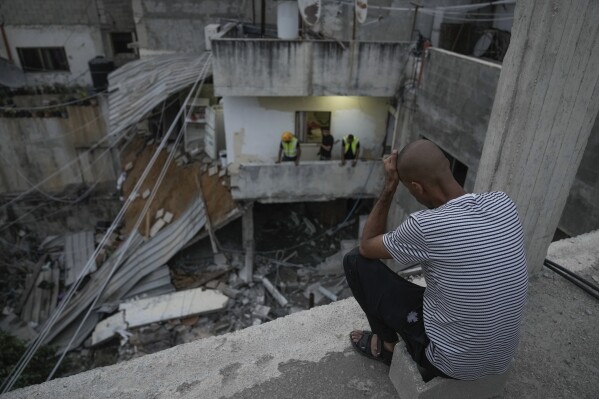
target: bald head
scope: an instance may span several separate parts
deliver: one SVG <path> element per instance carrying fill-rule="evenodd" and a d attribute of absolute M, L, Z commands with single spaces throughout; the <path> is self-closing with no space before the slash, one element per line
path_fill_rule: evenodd
<path fill-rule="evenodd" d="M 397 168 L 400 178 L 404 184 L 415 181 L 424 184 L 442 184 L 447 183 L 453 179 L 449 162 L 443 153 L 435 144 L 428 140 L 417 140 L 405 146 L 398 155 Z"/>

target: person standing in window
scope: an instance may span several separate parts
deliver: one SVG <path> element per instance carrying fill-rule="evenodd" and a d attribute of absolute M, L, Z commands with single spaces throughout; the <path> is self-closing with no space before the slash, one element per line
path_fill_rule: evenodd
<path fill-rule="evenodd" d="M 351 134 L 344 137 L 342 141 L 341 154 L 341 158 L 342 160 L 341 165 L 344 166 L 347 160 L 352 160 L 352 168 L 356 165 L 359 155 L 360 149 L 360 144 L 358 139 Z"/>
<path fill-rule="evenodd" d="M 322 139 L 319 151 L 320 160 L 331 160 L 332 152 L 332 148 L 334 144 L 334 138 L 330 133 L 329 129 L 323 128 L 322 131 Z"/>
<path fill-rule="evenodd" d="M 299 140 L 291 132 L 287 131 L 282 134 L 279 150 L 277 163 L 284 162 L 294 162 L 298 166 L 301 154 L 301 150 Z"/>

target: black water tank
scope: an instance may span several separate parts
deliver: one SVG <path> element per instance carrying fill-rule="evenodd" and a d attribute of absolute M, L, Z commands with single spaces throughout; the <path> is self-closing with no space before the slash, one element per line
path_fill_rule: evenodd
<path fill-rule="evenodd" d="M 108 74 L 116 69 L 113 61 L 105 58 L 102 56 L 97 56 L 88 62 L 88 63 L 94 87 L 96 91 L 105 91 L 108 87 Z"/>

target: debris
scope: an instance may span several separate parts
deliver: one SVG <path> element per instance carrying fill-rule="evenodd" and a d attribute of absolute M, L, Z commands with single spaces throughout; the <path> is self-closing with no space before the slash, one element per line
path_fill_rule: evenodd
<path fill-rule="evenodd" d="M 151 191 L 148 189 L 146 189 L 142 194 L 142 199 L 147 199 L 150 195 Z"/>
<path fill-rule="evenodd" d="M 337 295 L 334 294 L 323 286 L 319 285 L 318 288 L 319 292 L 332 301 L 337 301 Z"/>
<path fill-rule="evenodd" d="M 116 190 L 119 191 L 122 189 L 123 184 L 125 181 L 127 176 L 127 172 L 123 171 L 122 171 L 117 179 Z"/>
<path fill-rule="evenodd" d="M 227 284 L 220 282 L 216 288 L 216 289 L 225 295 L 229 297 L 234 299 L 238 296 L 240 291 L 236 289 L 229 287 Z"/>
<path fill-rule="evenodd" d="M 314 235 L 316 232 L 316 228 L 312 222 L 309 219 L 305 217 L 303 217 L 303 221 L 306 228 L 306 233 L 310 236 Z"/>
<path fill-rule="evenodd" d="M 132 161 L 126 164 L 124 168 L 125 172 L 127 172 L 131 170 L 132 170 L 134 165 Z"/>
<path fill-rule="evenodd" d="M 263 285 L 266 289 L 273 297 L 279 304 L 279 305 L 284 307 L 288 305 L 288 300 L 278 291 L 266 277 L 261 277 L 261 281 Z"/>
<path fill-rule="evenodd" d="M 159 321 L 163 321 L 178 318 L 202 314 L 222 309 L 226 306 L 229 299 L 224 295 L 213 290 L 206 290 L 199 288 L 174 293 L 122 304 L 118 308 L 125 311 L 125 319 L 130 328 L 144 325 Z"/>
<path fill-rule="evenodd" d="M 158 219 L 151 228 L 149 236 L 152 237 L 154 237 L 166 224 L 165 220 L 163 219 Z"/>
<path fill-rule="evenodd" d="M 221 169 L 223 170 L 220 170 L 219 174 L 218 172 L 219 177 L 224 177 L 226 175 L 227 171 L 226 169 Z"/>
<path fill-rule="evenodd" d="M 205 287 L 209 289 L 216 289 L 220 283 L 218 280 L 213 280 L 206 283 Z"/>
<path fill-rule="evenodd" d="M 115 336 L 118 330 L 126 330 L 128 326 L 125 320 L 125 315 L 124 311 L 119 311 L 113 315 L 101 321 L 97 324 L 95 329 L 92 335 L 92 346 L 100 344 L 106 341 Z"/>
<path fill-rule="evenodd" d="M 260 305 L 256 305 L 252 313 L 252 315 L 261 319 L 268 319 L 268 315 L 272 309 L 268 306 Z"/>
<path fill-rule="evenodd" d="M 166 223 L 170 223 L 173 219 L 174 216 L 173 213 L 170 212 L 166 212 L 163 217 L 163 219 Z"/>
<path fill-rule="evenodd" d="M 211 166 L 208 170 L 209 177 L 210 176 L 212 176 L 218 173 L 218 166 Z"/>
<path fill-rule="evenodd" d="M 165 213 L 164 208 L 160 208 L 156 213 L 155 219 L 161 219 L 164 214 Z"/>

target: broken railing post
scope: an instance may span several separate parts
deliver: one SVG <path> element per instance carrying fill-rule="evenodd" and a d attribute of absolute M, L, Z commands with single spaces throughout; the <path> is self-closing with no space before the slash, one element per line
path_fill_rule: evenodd
<path fill-rule="evenodd" d="M 254 238 L 253 215 L 253 202 L 245 210 L 242 219 L 242 238 L 245 255 L 245 262 L 244 267 L 239 276 L 246 282 L 252 281 L 253 275 L 254 251 Z"/>

